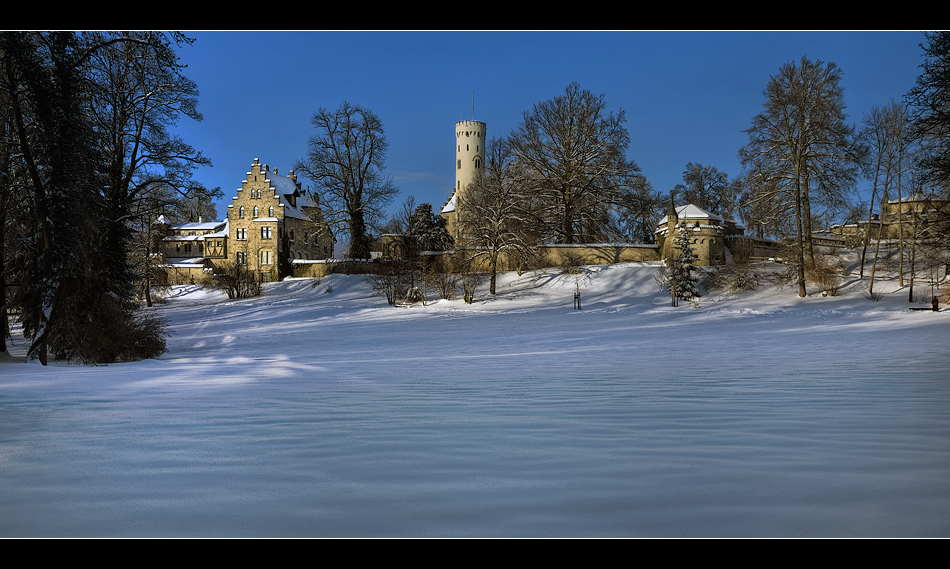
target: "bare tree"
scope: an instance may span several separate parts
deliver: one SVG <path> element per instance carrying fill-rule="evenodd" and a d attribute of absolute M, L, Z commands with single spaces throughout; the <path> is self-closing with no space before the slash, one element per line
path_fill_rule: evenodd
<path fill-rule="evenodd" d="M 749 134 L 749 143 L 739 151 L 740 159 L 754 179 L 753 189 L 763 190 L 750 198 L 754 201 L 773 200 L 783 210 L 794 214 L 798 261 L 799 296 L 805 297 L 805 267 L 814 265 L 814 254 L 811 237 L 813 220 L 818 213 L 813 205 L 831 210 L 842 207 L 855 182 L 857 163 L 861 155 L 861 147 L 854 142 L 854 129 L 845 123 L 844 102 L 840 70 L 834 63 L 812 62 L 804 56 L 799 63 L 790 62 L 782 66 L 778 74 L 771 77 L 764 91 L 764 110 L 753 118 L 753 125 L 745 131 Z"/>
<path fill-rule="evenodd" d="M 535 105 L 512 135 L 510 141 L 511 151 L 520 163 L 526 174 L 526 187 L 534 191 L 538 218 L 543 224 L 545 239 L 559 243 L 595 242 L 605 237 L 611 211 L 640 179 L 638 166 L 626 158 L 629 136 L 625 126 L 625 111 L 607 113 L 604 95 L 596 95 L 572 82 L 561 96 Z"/>
<path fill-rule="evenodd" d="M 734 211 L 735 196 L 733 194 L 734 186 L 729 183 L 728 176 L 723 172 L 712 166 L 695 163 L 688 163 L 683 173 L 684 184 L 679 184 L 673 189 L 682 195 L 683 199 L 687 202 L 714 213 L 732 215 Z"/>
<path fill-rule="evenodd" d="M 611 220 L 612 226 L 608 232 L 609 239 L 621 242 L 644 243 L 653 243 L 655 239 L 655 232 L 657 220 L 665 213 L 665 199 L 658 191 L 654 191 L 652 186 L 643 175 L 634 176 L 635 181 L 630 191 L 621 196 L 616 211 L 616 217 Z"/>
<path fill-rule="evenodd" d="M 385 209 L 400 192 L 391 179 L 383 176 L 388 145 L 382 123 L 375 113 L 364 107 L 345 102 L 334 112 L 321 107 L 312 117 L 311 122 L 319 134 L 309 137 L 307 157 L 295 163 L 294 168 L 316 183 L 313 191 L 319 198 L 323 222 L 332 227 L 344 227 L 349 235 L 349 258 L 368 258 L 370 254 L 369 228 L 383 219 Z"/>
<path fill-rule="evenodd" d="M 864 125 L 859 136 L 868 149 L 863 168 L 865 177 L 872 181 L 872 190 L 861 258 L 860 277 L 864 277 L 864 265 L 871 235 L 870 228 L 877 199 L 880 195 L 878 232 L 868 291 L 873 292 L 873 283 L 879 249 L 884 227 L 884 206 L 895 191 L 899 201 L 901 194 L 902 176 L 912 167 L 911 148 L 912 141 L 909 135 L 910 118 L 905 105 L 892 101 L 889 105 L 882 107 L 875 106 L 864 116 Z M 903 227 L 899 224 L 899 231 L 903 231 Z M 900 271 L 901 282 L 904 271 Z M 903 247 L 903 238 L 899 245 Z"/>
<path fill-rule="evenodd" d="M 475 180 L 461 196 L 459 208 L 466 211 L 460 222 L 462 240 L 459 252 L 465 255 L 467 263 L 477 265 L 486 264 L 490 280 L 490 294 L 496 294 L 496 278 L 500 257 L 506 255 L 511 261 L 531 257 L 535 249 L 536 239 L 532 233 L 531 196 L 525 192 L 520 168 L 506 140 L 494 138 L 488 144 L 486 150 L 486 167 L 479 172 Z"/>

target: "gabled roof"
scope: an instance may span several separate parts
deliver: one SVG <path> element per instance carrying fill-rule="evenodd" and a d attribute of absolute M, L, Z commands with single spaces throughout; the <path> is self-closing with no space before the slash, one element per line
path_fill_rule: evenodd
<path fill-rule="evenodd" d="M 440 213 L 447 213 L 455 211 L 456 205 L 456 194 L 454 190 L 452 195 L 446 204 L 441 210 Z"/>
<path fill-rule="evenodd" d="M 692 204 L 687 204 L 676 208 L 675 209 L 678 219 L 707 219 L 721 222 L 723 218 L 715 214 L 709 212 Z"/>
<path fill-rule="evenodd" d="M 269 182 L 271 187 L 279 199 L 281 204 L 284 208 L 284 216 L 308 221 L 309 217 L 305 212 L 304 208 L 316 207 L 316 204 L 311 201 L 307 194 L 299 189 L 296 182 L 287 176 L 277 174 L 272 171 L 266 173 L 265 180 Z M 292 202 L 297 203 L 295 208 Z M 290 198 L 296 196 L 294 199 Z"/>
<path fill-rule="evenodd" d="M 172 227 L 173 230 L 207 230 L 214 231 L 219 230 L 219 227 L 226 225 L 227 221 L 215 221 L 213 222 L 203 221 L 201 222 L 190 222 L 178 225 Z"/>

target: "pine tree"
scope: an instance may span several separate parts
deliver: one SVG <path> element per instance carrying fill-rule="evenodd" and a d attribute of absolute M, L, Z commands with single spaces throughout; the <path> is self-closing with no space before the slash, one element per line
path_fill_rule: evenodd
<path fill-rule="evenodd" d="M 447 229 L 445 219 L 438 215 L 433 214 L 431 203 L 423 203 L 416 207 L 408 219 L 407 230 L 410 242 L 409 244 L 412 252 L 434 251 L 443 251 L 453 248 L 453 239 Z"/>
<path fill-rule="evenodd" d="M 675 248 L 679 249 L 679 255 L 671 264 L 669 276 L 669 287 L 675 303 L 678 298 L 689 301 L 701 296 L 698 290 L 698 278 L 695 264 L 698 259 L 691 247 L 691 229 L 687 224 L 681 223 L 673 242 Z"/>

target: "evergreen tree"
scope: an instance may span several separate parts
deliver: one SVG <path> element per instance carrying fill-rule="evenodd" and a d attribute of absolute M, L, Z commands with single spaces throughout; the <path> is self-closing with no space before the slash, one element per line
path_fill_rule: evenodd
<path fill-rule="evenodd" d="M 0 32 L 0 102 L 5 134 L 2 154 L 9 162 L 3 169 L 7 180 L 15 180 L 20 203 L 16 210 L 0 211 L 8 253 L 1 277 L 16 285 L 8 303 L 19 308 L 24 332 L 30 340 L 28 358 L 46 364 L 49 356 L 101 363 L 158 356 L 166 349 L 163 322 L 136 308 L 134 297 L 136 275 L 131 266 L 134 226 L 145 221 L 154 188 L 171 185 L 180 191 L 191 189 L 190 168 L 205 161 L 163 129 L 196 101 L 181 78 L 168 40 L 157 34 L 108 34 L 64 32 Z M 157 90 L 175 82 L 188 92 L 170 105 L 159 105 Z M 11 197 L 6 185 L 0 187 L 6 198 Z"/>
<path fill-rule="evenodd" d="M 409 237 L 411 253 L 426 251 L 443 251 L 451 249 L 453 245 L 453 239 L 447 229 L 445 219 L 439 215 L 433 214 L 431 203 L 423 203 L 416 207 L 408 219 L 407 233 Z"/>
<path fill-rule="evenodd" d="M 678 298 L 689 301 L 701 296 L 698 289 L 698 278 L 695 264 L 698 259 L 691 247 L 691 229 L 687 224 L 681 223 L 674 239 L 674 245 L 679 251 L 678 257 L 672 263 L 669 273 L 669 287 L 675 303 Z"/>

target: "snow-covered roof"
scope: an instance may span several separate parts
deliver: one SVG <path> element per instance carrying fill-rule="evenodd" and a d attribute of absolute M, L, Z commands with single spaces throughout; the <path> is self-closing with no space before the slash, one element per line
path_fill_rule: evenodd
<path fill-rule="evenodd" d="M 216 238 L 223 237 L 225 238 L 229 236 L 229 222 L 230 221 L 226 220 L 223 227 L 212 233 L 207 234 L 202 237 L 209 238 Z"/>
<path fill-rule="evenodd" d="M 208 238 L 227 238 L 229 234 L 229 221 L 226 220 L 222 222 L 193 222 L 171 227 L 175 230 L 184 230 L 207 231 L 211 230 L 213 232 L 199 235 L 171 235 L 164 238 L 163 241 L 202 241 Z"/>
<path fill-rule="evenodd" d="M 304 192 L 299 190 L 296 182 L 288 176 L 279 175 L 273 171 L 268 171 L 265 179 L 270 185 L 279 199 L 281 204 L 284 208 L 284 216 L 297 219 L 308 220 L 309 216 L 305 213 L 304 207 L 317 207 Z M 289 196 L 296 194 L 296 207 L 293 206 Z"/>
<path fill-rule="evenodd" d="M 199 222 L 189 222 L 172 227 L 173 230 L 206 230 L 215 231 L 219 229 L 219 227 L 225 225 L 227 221 L 203 221 Z"/>
<path fill-rule="evenodd" d="M 198 257 L 194 258 L 168 258 L 165 262 L 158 266 L 167 266 L 183 268 L 192 268 L 202 266 L 206 264 L 206 259 L 203 257 Z"/>
<path fill-rule="evenodd" d="M 441 213 L 447 213 L 455 211 L 456 205 L 456 194 L 454 191 L 452 195 L 446 205 L 441 209 Z"/>
<path fill-rule="evenodd" d="M 692 204 L 688 204 L 675 208 L 675 210 L 679 219 L 705 219 L 718 221 L 722 222 L 723 218 L 715 214 L 709 212 Z"/>
<path fill-rule="evenodd" d="M 888 201 L 889 204 L 923 202 L 942 202 L 947 200 L 935 194 L 915 193 L 898 199 Z"/>

